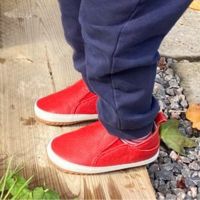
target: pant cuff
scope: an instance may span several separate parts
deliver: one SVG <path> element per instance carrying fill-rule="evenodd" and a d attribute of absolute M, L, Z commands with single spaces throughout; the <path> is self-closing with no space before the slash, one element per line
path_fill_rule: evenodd
<path fill-rule="evenodd" d="M 152 132 L 154 126 L 154 122 L 153 122 L 150 124 L 144 127 L 143 127 L 140 129 L 123 130 L 117 129 L 113 127 L 108 124 L 105 123 L 100 119 L 101 122 L 110 134 L 118 137 L 124 139 L 135 139 L 143 137 L 147 135 L 151 132 Z"/>

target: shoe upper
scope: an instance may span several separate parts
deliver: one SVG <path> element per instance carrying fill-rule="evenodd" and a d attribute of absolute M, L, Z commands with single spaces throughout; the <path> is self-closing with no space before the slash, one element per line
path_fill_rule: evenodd
<path fill-rule="evenodd" d="M 160 143 L 159 131 L 159 127 L 160 123 L 166 120 L 163 114 L 159 113 L 155 121 L 157 126 L 155 131 L 146 139 L 140 143 L 131 145 L 123 142 L 120 138 L 110 134 L 107 131 L 103 126 L 100 121 L 98 121 L 76 131 L 64 134 L 55 138 L 51 143 L 51 147 L 55 154 L 61 158 L 68 161 L 68 162 L 75 163 L 80 165 L 97 167 L 117 165 L 130 163 L 137 162 L 148 159 L 155 155 L 158 151 Z"/>
<path fill-rule="evenodd" d="M 47 112 L 58 114 L 97 114 L 96 104 L 97 102 L 97 96 L 91 92 L 89 90 L 83 80 L 79 81 L 73 85 L 65 89 L 55 93 L 42 98 L 37 101 L 37 107 Z"/>

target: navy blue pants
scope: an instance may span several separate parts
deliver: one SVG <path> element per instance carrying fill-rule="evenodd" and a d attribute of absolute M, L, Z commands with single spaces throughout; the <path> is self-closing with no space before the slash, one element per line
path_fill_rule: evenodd
<path fill-rule="evenodd" d="M 192 0 L 59 0 L 62 16 L 62 20 L 66 39 L 72 47 L 74 51 L 73 59 L 74 59 L 75 68 L 82 73 L 84 79 L 90 89 L 99 96 L 98 106 L 99 118 L 100 120 L 110 133 L 119 137 L 127 139 L 143 137 L 152 130 L 154 118 L 159 110 L 159 106 L 152 94 L 156 72 L 156 65 L 159 58 L 158 48 L 164 37 L 190 4 Z"/>

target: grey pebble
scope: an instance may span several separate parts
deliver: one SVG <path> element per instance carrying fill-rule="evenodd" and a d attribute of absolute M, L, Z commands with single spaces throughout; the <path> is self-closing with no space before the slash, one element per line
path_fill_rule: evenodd
<path fill-rule="evenodd" d="M 184 162 L 182 163 L 187 163 L 187 164 L 191 162 L 191 159 L 187 157 L 181 156 L 180 157 L 180 161 Z"/>
<path fill-rule="evenodd" d="M 162 193 L 158 192 L 157 195 L 157 199 L 160 200 L 165 200 L 165 197 Z"/>
<path fill-rule="evenodd" d="M 184 106 L 184 108 L 188 107 L 188 102 L 186 100 L 182 100 L 180 103 L 183 108 Z"/>
<path fill-rule="evenodd" d="M 159 83 L 155 83 L 154 86 L 154 95 L 160 97 L 161 99 L 165 97 L 165 91 L 164 87 L 160 84 Z"/>
<path fill-rule="evenodd" d="M 170 171 L 168 171 L 164 169 L 161 170 L 156 173 L 156 177 L 161 180 L 168 181 L 175 179 L 174 178 L 173 173 Z"/>
<path fill-rule="evenodd" d="M 185 200 L 193 200 L 193 198 L 187 194 L 184 199 Z"/>
<path fill-rule="evenodd" d="M 176 79 L 172 78 L 174 79 L 169 80 L 169 84 L 170 88 L 178 88 L 179 86 L 178 81 L 177 83 Z"/>
<path fill-rule="evenodd" d="M 167 193 L 166 196 L 166 198 L 164 199 L 169 200 L 176 200 L 176 195 Z"/>
<path fill-rule="evenodd" d="M 163 169 L 169 171 L 170 171 L 175 167 L 174 164 L 170 163 L 166 163 L 166 164 L 161 165 L 161 169 Z"/>
<path fill-rule="evenodd" d="M 174 76 L 174 70 L 172 68 L 168 68 L 165 70 L 165 74 Z"/>
<path fill-rule="evenodd" d="M 199 163 L 198 163 L 194 161 L 193 162 L 189 164 L 189 168 L 193 170 L 200 170 L 200 166 Z"/>
<path fill-rule="evenodd" d="M 175 94 L 175 89 L 171 88 L 167 88 L 166 90 L 166 94 L 171 95 L 169 96 L 174 96 Z"/>

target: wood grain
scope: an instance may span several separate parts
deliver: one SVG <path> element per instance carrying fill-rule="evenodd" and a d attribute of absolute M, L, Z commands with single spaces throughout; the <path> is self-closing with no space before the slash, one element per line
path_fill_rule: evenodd
<path fill-rule="evenodd" d="M 35 175 L 32 185 L 45 185 L 59 192 L 63 199 L 69 199 L 77 197 L 80 199 L 143 199 L 155 199 L 154 192 L 145 167 L 98 175 L 78 175 L 66 174 L 54 168 L 48 160 L 46 153 L 46 146 L 48 142 L 53 136 L 79 128 L 80 125 L 65 127 L 58 127 L 46 126 L 36 121 L 34 117 L 33 106 L 37 98 L 48 94 L 63 88 L 71 84 L 81 77 L 73 68 L 73 64 L 71 59 L 72 51 L 65 41 L 60 20 L 60 14 L 56 0 L 1 0 L 0 4 L 0 113 L 0 176 L 4 172 L 6 164 L 6 159 L 13 155 L 15 156 L 13 165 L 21 164 L 25 166 L 23 173 L 25 177 Z"/>

